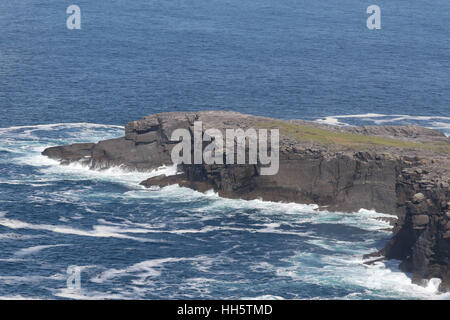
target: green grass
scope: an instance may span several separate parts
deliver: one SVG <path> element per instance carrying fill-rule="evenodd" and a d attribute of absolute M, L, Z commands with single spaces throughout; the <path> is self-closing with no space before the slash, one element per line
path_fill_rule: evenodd
<path fill-rule="evenodd" d="M 330 131 L 305 125 L 289 123 L 281 121 L 269 121 L 260 123 L 260 128 L 264 128 L 271 129 L 278 128 L 281 134 L 297 139 L 299 141 L 312 142 L 326 146 L 330 144 L 344 146 L 350 148 L 357 148 L 374 146 L 383 147 L 392 147 L 402 149 L 410 149 L 429 150 L 439 152 L 450 153 L 450 144 L 438 143 L 418 143 L 396 139 L 377 136 L 372 136 L 348 133 Z"/>

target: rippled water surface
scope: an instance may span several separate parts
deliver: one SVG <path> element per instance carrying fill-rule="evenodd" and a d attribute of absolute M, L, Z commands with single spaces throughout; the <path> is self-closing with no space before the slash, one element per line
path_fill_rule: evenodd
<path fill-rule="evenodd" d="M 396 261 L 368 266 L 362 265 L 362 256 L 383 247 L 392 234 L 382 230 L 389 226 L 377 218 L 384 214 L 364 210 L 351 214 L 317 211 L 315 206 L 221 199 L 211 192 L 204 194 L 175 186 L 154 190 L 142 189 L 138 183 L 153 174 L 175 174 L 175 168 L 165 167 L 153 173 L 126 172 L 118 168 L 102 171 L 90 171 L 78 165 L 61 166 L 39 154 L 45 147 L 76 142 L 98 141 L 123 135 L 123 124 L 155 112 L 186 110 L 221 109 L 282 118 L 299 118 L 334 124 L 420 124 L 450 133 L 449 54 L 448 26 L 450 7 L 449 1 L 438 0 L 430 4 L 418 0 L 378 1 L 382 11 L 382 30 L 371 32 L 365 26 L 366 4 L 356 1 L 214 1 L 124 1 L 76 1 L 82 10 L 82 31 L 68 31 L 65 26 L 67 4 L 56 0 L 41 2 L 33 0 L 24 2 L 0 1 L 0 174 L 0 298 L 303 298 L 326 299 L 449 298 L 437 293 L 435 280 L 425 288 L 413 285 L 407 275 L 398 271 Z M 67 268 L 72 265 L 81 267 L 81 291 L 75 292 L 66 288 Z"/>
<path fill-rule="evenodd" d="M 28 127 L 1 129 L 0 160 L 0 244 L 0 292 L 3 298 L 239 298 L 358 298 L 436 298 L 433 282 L 426 288 L 412 285 L 408 277 L 397 270 L 397 261 L 369 266 L 362 265 L 362 255 L 382 247 L 391 234 L 382 230 L 389 226 L 377 218 L 385 215 L 365 210 L 351 214 L 317 211 L 316 206 L 222 199 L 211 192 L 204 194 L 176 186 L 155 190 L 142 189 L 137 183 L 153 174 L 177 172 L 173 167 L 163 167 L 152 173 L 127 172 L 118 168 L 102 171 L 91 171 L 79 165 L 63 166 L 39 154 L 45 146 L 80 141 L 93 141 L 123 135 L 123 129 L 116 126 L 85 124 L 57 124 Z M 67 268 L 72 265 L 81 267 L 82 291 L 74 292 L 66 288 Z"/>

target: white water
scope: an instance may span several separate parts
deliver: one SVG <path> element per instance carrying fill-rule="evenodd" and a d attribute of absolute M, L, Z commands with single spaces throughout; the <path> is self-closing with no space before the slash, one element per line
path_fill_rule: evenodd
<path fill-rule="evenodd" d="M 450 134 L 450 117 L 436 116 L 415 116 L 396 114 L 392 115 L 372 113 L 368 113 L 364 114 L 346 115 L 329 116 L 322 118 L 316 119 L 316 122 L 324 124 L 333 125 L 347 126 L 350 124 L 344 121 L 346 119 L 356 119 L 370 123 L 374 125 L 406 125 L 413 124 L 423 126 L 432 129 L 443 131 L 448 137 Z"/>
<path fill-rule="evenodd" d="M 360 246 L 350 242 L 319 238 L 310 232 L 289 232 L 283 226 L 308 224 L 317 225 L 327 223 L 335 225 L 340 224 L 370 231 L 378 231 L 389 227 L 388 223 L 379 219 L 393 216 L 362 209 L 352 214 L 318 210 L 318 206 L 289 203 L 279 203 L 256 200 L 251 201 L 221 198 L 213 192 L 201 193 L 174 185 L 156 190 L 147 190 L 137 184 L 144 179 L 161 174 L 171 175 L 177 173 L 175 166 L 163 167 L 148 173 L 129 171 L 118 168 L 95 171 L 76 163 L 63 167 L 57 162 L 39 154 L 49 143 L 41 142 L 34 134 L 39 130 L 53 130 L 62 124 L 26 127 L 27 132 L 23 138 L 29 140 L 16 142 L 20 147 L 20 154 L 14 161 L 37 168 L 41 174 L 36 176 L 26 176 L 16 180 L 3 180 L 2 183 L 21 184 L 27 183 L 33 186 L 42 186 L 62 179 L 78 181 L 85 180 L 97 180 L 119 183 L 127 186 L 130 190 L 122 194 L 113 194 L 105 196 L 127 199 L 154 199 L 164 203 L 202 203 L 190 210 L 189 219 L 204 221 L 218 218 L 224 215 L 239 215 L 250 209 L 257 211 L 248 217 L 256 223 L 249 227 L 231 225 L 211 226 L 204 226 L 196 228 L 172 228 L 164 223 L 144 223 L 134 221 L 128 217 L 122 217 L 121 222 L 113 222 L 103 218 L 98 218 L 98 224 L 89 229 L 81 229 L 70 226 L 70 219 L 62 217 L 61 225 L 28 222 L 9 218 L 7 211 L 2 211 L 0 217 L 0 225 L 13 230 L 31 230 L 88 237 L 128 239 L 140 242 L 154 242 L 141 236 L 154 233 L 184 235 L 195 235 L 218 231 L 277 234 L 304 237 L 308 238 L 307 243 L 335 252 L 333 255 L 316 257 L 300 252 L 285 259 L 289 267 L 277 267 L 266 263 L 256 264 L 253 268 L 260 271 L 269 270 L 280 276 L 288 277 L 295 281 L 332 286 L 336 283 L 361 286 L 369 296 L 380 294 L 380 298 L 386 297 L 397 298 L 450 299 L 449 294 L 437 294 L 438 279 L 431 279 L 426 288 L 412 284 L 410 278 L 397 268 L 398 262 L 377 263 L 371 266 L 363 265 L 362 256 L 367 253 L 367 245 L 371 245 L 371 239 Z M 133 264 L 123 269 L 109 268 L 90 280 L 94 283 L 100 283 L 129 274 L 137 274 L 136 284 L 144 284 L 161 275 L 161 270 L 165 265 L 182 261 L 187 262 L 200 261 L 199 268 L 209 270 L 213 264 L 226 258 L 222 255 L 185 258 L 178 257 L 147 260 Z M 59 297 L 100 299 L 107 298 L 128 298 L 145 293 L 141 287 L 136 286 L 122 295 L 92 291 L 75 294 L 64 289 L 55 290 L 54 295 Z M 37 192 L 32 200 L 38 203 L 40 196 L 44 202 L 49 196 L 55 201 L 64 201 L 68 203 L 76 203 L 82 199 L 83 195 L 75 195 L 69 190 L 64 193 L 41 195 Z M 19 249 L 15 254 L 17 258 L 27 258 L 66 244 L 40 245 Z M 40 281 L 35 277 L 0 277 L 0 282 Z M 193 286 L 198 286 L 201 290 L 212 279 L 192 278 L 189 283 Z M 0 235 L 0 239 L 29 239 L 36 236 L 17 235 L 10 232 Z M 91 141 L 100 140 L 107 136 L 121 134 L 121 128 L 112 127 L 118 132 L 94 136 L 89 132 Z M 0 142 L 0 148 L 16 152 L 15 141 Z M 308 262 L 319 259 L 325 265 L 323 270 L 318 269 Z M 282 296 L 268 294 L 255 298 L 268 299 L 282 299 Z M 25 128 L 0 128 L 0 135 Z M 95 125 L 82 124 L 79 128 L 83 133 L 86 128 L 99 128 Z M 71 129 L 78 128 L 77 124 L 65 125 Z M 347 299 L 358 298 L 354 295 L 348 295 Z M 173 219 L 176 222 L 185 219 L 181 217 Z M 80 137 L 75 131 L 72 136 Z"/>

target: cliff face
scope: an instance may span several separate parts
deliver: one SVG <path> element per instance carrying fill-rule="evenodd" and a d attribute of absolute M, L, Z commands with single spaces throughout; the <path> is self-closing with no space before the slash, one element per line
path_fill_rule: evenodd
<path fill-rule="evenodd" d="M 313 203 L 325 206 L 332 210 L 349 211 L 356 211 L 362 208 L 375 209 L 380 212 L 394 212 L 396 207 L 395 184 L 396 173 L 401 169 L 400 161 L 378 157 L 369 153 L 356 153 L 352 155 L 337 154 L 332 157 L 322 153 L 310 150 L 296 150 L 289 153 L 280 153 L 280 166 L 278 174 L 271 176 L 265 176 L 259 175 L 258 166 L 201 165 L 183 165 L 182 170 L 187 181 L 196 182 L 201 182 L 225 197 L 249 199 L 261 198 L 265 200 L 304 203 Z M 149 179 L 146 184 L 151 184 L 153 180 Z"/>
<path fill-rule="evenodd" d="M 413 282 L 421 284 L 422 280 L 436 277 L 442 279 L 441 290 L 450 290 L 450 193 L 448 179 L 441 179 L 447 174 L 441 171 L 433 172 L 415 168 L 405 168 L 399 176 L 396 183 L 397 211 L 400 219 L 394 231 L 394 236 L 381 252 L 389 259 L 397 259 L 402 260 L 401 269 L 413 273 Z"/>
<path fill-rule="evenodd" d="M 204 129 L 215 128 L 222 131 L 227 128 L 276 128 L 280 130 L 280 164 L 278 174 L 266 176 L 260 174 L 261 165 L 206 165 L 180 165 L 183 174 L 168 177 L 162 176 L 151 178 L 141 183 L 146 186 L 162 186 L 175 183 L 201 191 L 213 189 L 224 197 L 305 203 L 315 203 L 330 210 L 355 211 L 364 208 L 397 215 L 393 238 L 379 254 L 389 259 L 401 259 L 401 269 L 413 273 L 413 281 L 419 283 L 424 279 L 435 277 L 443 279 L 441 290 L 450 289 L 450 164 L 448 157 L 450 150 L 450 141 L 440 132 L 418 127 L 331 127 L 296 120 L 284 121 L 229 112 L 209 111 L 194 113 L 169 113 L 153 115 L 127 124 L 125 137 L 100 142 L 96 144 L 79 144 L 47 148 L 43 154 L 66 163 L 80 161 L 94 169 L 119 165 L 143 171 L 171 164 L 170 153 L 175 144 L 169 139 L 173 130 L 180 128 L 193 130 L 194 121 L 202 121 Z"/>

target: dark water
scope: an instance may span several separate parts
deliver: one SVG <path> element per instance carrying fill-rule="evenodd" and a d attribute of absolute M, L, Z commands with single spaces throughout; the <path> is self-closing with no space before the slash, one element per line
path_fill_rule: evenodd
<path fill-rule="evenodd" d="M 382 10 L 382 30 L 369 31 L 365 26 L 367 4 L 360 1 L 236 1 L 76 1 L 82 11 L 82 30 L 70 31 L 65 27 L 66 9 L 72 2 L 51 0 L 44 3 L 4 1 L 0 3 L 0 226 L 0 298 L 320 298 L 435 298 L 436 281 L 425 288 L 412 285 L 408 276 L 398 271 L 396 262 L 368 267 L 362 264 L 362 255 L 382 247 L 391 234 L 380 230 L 387 226 L 375 218 L 381 215 L 370 211 L 348 214 L 315 211 L 311 206 L 222 199 L 213 194 L 201 194 L 175 186 L 153 191 L 140 189 L 138 183 L 150 174 L 123 172 L 119 168 L 97 173 L 78 166 L 61 167 L 39 154 L 47 146 L 75 142 L 94 141 L 123 135 L 123 123 L 156 112 L 183 110 L 223 109 L 282 118 L 299 118 L 331 123 L 396 124 L 415 123 L 450 132 L 450 45 L 448 29 L 450 6 L 449 1 L 376 1 Z M 73 291 L 66 288 L 67 268 L 72 265 L 81 267 L 81 291 Z"/>
<path fill-rule="evenodd" d="M 430 2 L 417 0 L 377 1 L 382 10 L 382 30 L 370 31 L 366 28 L 366 9 L 369 4 L 358 0 L 334 1 L 263 0 L 247 1 L 228 0 L 162 1 L 76 1 L 82 11 L 82 30 L 69 31 L 66 27 L 66 9 L 72 2 L 51 0 L 41 3 L 37 1 L 3 1 L 0 5 L 0 71 L 0 106 L 4 111 L 0 117 L 0 126 L 66 122 L 83 122 L 88 121 L 120 125 L 148 114 L 170 110 L 229 109 L 255 114 L 286 118 L 302 118 L 313 119 L 329 115 L 376 113 L 439 116 L 449 116 L 450 104 L 449 84 L 450 50 L 448 22 L 450 18 L 450 2 L 443 0 Z"/>

